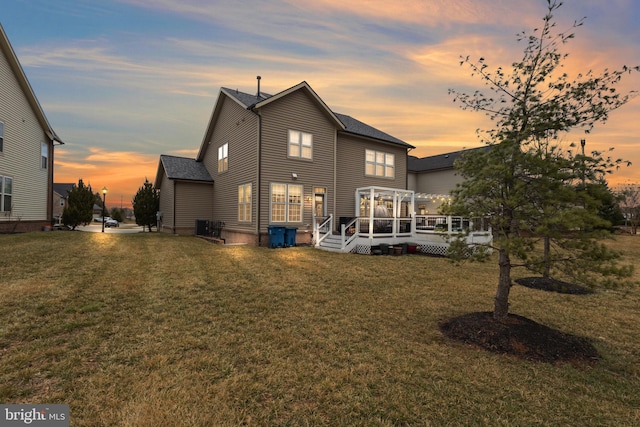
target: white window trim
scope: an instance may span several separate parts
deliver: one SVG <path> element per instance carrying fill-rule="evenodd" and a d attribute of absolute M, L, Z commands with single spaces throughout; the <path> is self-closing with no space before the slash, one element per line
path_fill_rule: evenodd
<path fill-rule="evenodd" d="M 365 176 L 369 176 L 381 178 L 394 179 L 395 177 L 395 155 L 392 153 L 385 152 L 369 149 L 365 149 Z M 367 159 L 367 153 L 373 153 L 374 162 L 372 162 Z M 373 168 L 373 174 L 367 172 L 367 166 L 372 164 Z M 378 162 L 377 159 L 380 154 L 384 156 L 384 162 Z M 383 169 L 383 174 L 378 174 L 377 170 L 380 165 Z M 391 175 L 387 174 L 387 168 L 391 168 L 392 172 Z M 393 163 L 388 163 L 389 158 L 393 159 Z"/>
<path fill-rule="evenodd" d="M 297 184 L 271 183 L 269 198 L 270 202 L 269 211 L 270 223 L 294 223 L 299 224 L 303 222 L 304 210 L 304 206 L 303 202 L 304 196 L 304 189 L 303 185 Z M 278 185 L 284 186 L 285 193 L 284 196 L 284 202 L 273 202 L 273 186 Z M 284 221 L 275 221 L 273 217 L 273 209 L 274 205 L 284 205 Z M 300 189 L 300 203 L 294 203 L 289 200 L 290 188 L 294 187 Z M 290 206 L 298 206 L 300 211 L 300 219 L 293 221 L 290 218 Z"/>
<path fill-rule="evenodd" d="M 238 197 L 239 195 L 238 204 L 238 222 L 243 223 L 251 223 L 252 219 L 252 185 L 253 184 L 249 183 L 238 185 Z M 248 205 L 248 218 L 244 218 L 244 214 Z M 249 190 L 249 194 L 248 201 L 245 200 L 247 196 L 246 191 L 247 187 Z M 242 188 L 242 199 L 240 194 Z"/>
<path fill-rule="evenodd" d="M 0 184 L 0 212 L 8 212 L 12 211 L 12 206 L 5 207 L 5 195 L 6 197 L 5 190 L 6 180 L 9 179 L 11 180 L 11 186 L 12 192 L 7 194 L 11 197 L 11 201 L 10 206 L 13 202 L 13 192 L 14 182 L 13 177 L 7 176 L 0 176 L 1 179 Z"/>
<path fill-rule="evenodd" d="M 218 173 L 228 172 L 228 143 L 226 143 L 218 147 Z"/>
<path fill-rule="evenodd" d="M 44 169 L 48 169 L 49 153 L 49 145 L 46 143 L 42 143 L 41 150 L 41 168 Z"/>
<path fill-rule="evenodd" d="M 288 130 L 288 138 L 287 151 L 288 157 L 296 159 L 309 160 L 313 160 L 313 134 L 305 132 L 294 130 Z M 298 155 L 291 155 L 291 147 L 293 146 L 297 147 Z M 309 152 L 309 156 L 303 156 L 303 148 L 308 146 Z M 308 144 L 304 144 L 305 136 L 308 136 L 309 142 Z"/>
<path fill-rule="evenodd" d="M 5 137 L 4 132 L 4 122 L 0 121 L 0 153 L 4 152 L 4 141 Z"/>

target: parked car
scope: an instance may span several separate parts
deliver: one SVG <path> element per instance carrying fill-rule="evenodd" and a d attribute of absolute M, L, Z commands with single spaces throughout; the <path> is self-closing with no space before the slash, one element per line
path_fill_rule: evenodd
<path fill-rule="evenodd" d="M 109 218 L 105 220 L 105 227 L 119 227 L 119 222 L 116 220 L 112 218 Z"/>
<path fill-rule="evenodd" d="M 99 222 L 100 223 L 104 221 L 106 223 L 107 221 L 112 219 L 112 218 L 108 216 L 103 217 L 101 216 L 97 216 L 99 217 L 95 217 L 94 220 L 95 222 Z"/>

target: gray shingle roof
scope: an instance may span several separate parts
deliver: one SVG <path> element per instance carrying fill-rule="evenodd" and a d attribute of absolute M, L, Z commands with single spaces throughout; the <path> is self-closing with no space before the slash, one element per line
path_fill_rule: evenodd
<path fill-rule="evenodd" d="M 255 94 L 250 94 L 238 91 L 237 89 L 232 89 L 223 87 L 222 89 L 230 96 L 234 98 L 242 104 L 246 109 L 253 105 L 257 103 L 267 99 L 273 95 L 262 93 L 262 91 L 259 97 Z"/>
<path fill-rule="evenodd" d="M 198 162 L 194 159 L 167 155 L 161 155 L 160 157 L 166 176 L 170 179 L 210 182 L 214 181 L 202 162 Z"/>
<path fill-rule="evenodd" d="M 337 113 L 333 113 L 343 124 L 346 128 L 343 132 L 375 139 L 401 145 L 407 148 L 414 148 L 413 146 L 403 141 L 347 115 Z M 234 98 L 246 108 L 248 108 L 257 103 L 271 98 L 273 95 L 268 94 L 261 92 L 259 96 L 242 92 L 237 90 L 223 87 L 222 90 L 228 95 Z"/>
<path fill-rule="evenodd" d="M 413 146 L 403 141 L 377 129 L 362 122 L 347 115 L 337 113 L 333 112 L 346 127 L 344 131 L 345 132 L 393 143 L 402 145 L 408 148 L 414 148 Z"/>
<path fill-rule="evenodd" d="M 72 183 L 54 183 L 53 186 L 53 191 L 64 197 L 67 197 L 68 193 L 73 187 L 76 184 Z"/>
<path fill-rule="evenodd" d="M 455 160 L 464 154 L 470 152 L 477 150 L 487 150 L 486 146 L 477 148 L 458 151 L 420 158 L 413 156 L 408 156 L 408 170 L 412 172 L 424 172 L 445 169 L 452 169 L 454 165 Z"/>

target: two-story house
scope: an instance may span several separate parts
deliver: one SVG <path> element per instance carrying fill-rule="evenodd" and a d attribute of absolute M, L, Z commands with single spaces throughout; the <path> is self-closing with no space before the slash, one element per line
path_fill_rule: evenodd
<path fill-rule="evenodd" d="M 315 223 L 329 216 L 334 218 L 351 217 L 357 212 L 356 189 L 368 186 L 407 189 L 407 153 L 413 146 L 349 116 L 332 111 L 307 83 L 303 82 L 274 95 L 261 92 L 259 79 L 257 94 L 250 94 L 227 88 L 221 88 L 196 159 L 161 155 L 155 185 L 160 191 L 161 231 L 182 234 L 193 234 L 196 220 L 205 219 L 225 222 L 221 237 L 227 242 L 240 242 L 258 245 L 268 245 L 268 226 L 279 225 L 297 229 L 297 242 L 310 242 Z"/>
<path fill-rule="evenodd" d="M 2 26 L 0 24 L 0 231 L 19 231 L 40 230 L 51 225 L 53 214 L 53 163 L 54 145 L 63 143 L 51 127 L 32 89 Z"/>

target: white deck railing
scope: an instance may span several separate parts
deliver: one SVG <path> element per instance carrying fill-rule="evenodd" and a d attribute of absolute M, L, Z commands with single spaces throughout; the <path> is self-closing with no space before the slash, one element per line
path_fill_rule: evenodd
<path fill-rule="evenodd" d="M 389 241 L 394 244 L 400 241 L 417 241 L 426 240 L 433 241 L 437 234 L 442 236 L 468 233 L 468 241 L 473 242 L 491 241 L 491 231 L 487 222 L 481 218 L 470 219 L 461 217 L 440 215 L 417 215 L 413 217 L 393 218 L 368 218 L 356 217 L 349 222 L 341 225 L 340 230 L 341 250 L 346 251 L 360 241 L 367 239 L 371 242 L 385 242 Z M 333 218 L 330 214 L 328 218 L 317 221 L 314 227 L 314 243 L 316 247 L 321 245 L 322 241 L 329 235 L 333 234 Z"/>

